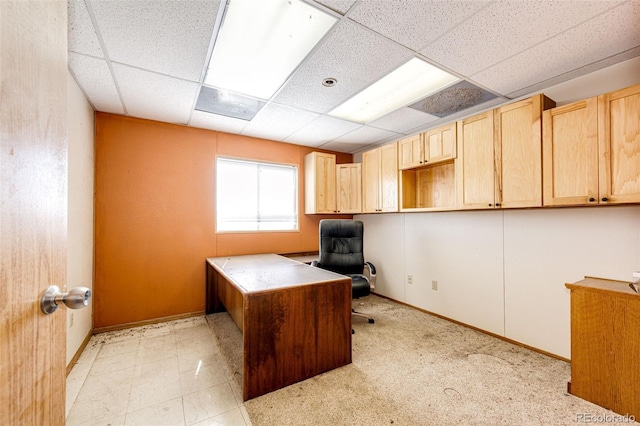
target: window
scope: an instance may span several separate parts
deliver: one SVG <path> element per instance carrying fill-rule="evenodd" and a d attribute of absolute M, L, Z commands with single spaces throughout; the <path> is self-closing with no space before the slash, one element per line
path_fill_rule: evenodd
<path fill-rule="evenodd" d="M 297 195 L 298 177 L 298 171 L 296 166 L 223 158 L 218 157 L 216 166 L 217 174 L 217 231 L 275 231 L 298 230 L 298 199 Z"/>

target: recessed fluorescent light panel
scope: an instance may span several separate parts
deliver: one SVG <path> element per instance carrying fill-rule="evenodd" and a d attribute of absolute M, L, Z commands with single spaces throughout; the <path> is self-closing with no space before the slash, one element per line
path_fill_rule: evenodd
<path fill-rule="evenodd" d="M 459 80 L 460 79 L 416 57 L 409 61 L 339 106 L 330 112 L 328 115 L 363 124 L 370 122 L 400 108 L 410 104 Z"/>
<path fill-rule="evenodd" d="M 266 100 L 270 99 L 295 69 L 337 21 L 334 17 L 299 0 L 230 0 L 215 43 L 204 84 Z"/>

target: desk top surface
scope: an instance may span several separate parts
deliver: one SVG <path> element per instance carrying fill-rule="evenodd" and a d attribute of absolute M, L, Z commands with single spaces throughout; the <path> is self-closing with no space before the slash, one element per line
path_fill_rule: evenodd
<path fill-rule="evenodd" d="M 640 294 L 636 293 L 630 286 L 628 282 L 592 277 L 587 276 L 583 280 L 573 283 L 569 283 L 565 284 L 566 287 L 572 290 L 582 289 L 592 291 L 605 292 L 622 296 L 629 296 L 640 299 Z"/>
<path fill-rule="evenodd" d="M 230 281 L 234 283 L 240 290 L 247 293 L 274 290 L 289 287 L 322 283 L 326 282 L 351 280 L 349 277 L 315 267 L 275 254 L 260 254 L 252 255 L 207 258 L 207 262 Z"/>

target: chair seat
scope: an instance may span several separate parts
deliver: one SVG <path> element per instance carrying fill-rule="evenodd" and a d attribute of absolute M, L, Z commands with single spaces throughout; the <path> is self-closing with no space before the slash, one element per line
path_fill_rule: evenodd
<path fill-rule="evenodd" d="M 352 276 L 352 298 L 364 297 L 370 294 L 370 285 L 368 281 L 364 277 L 360 276 Z"/>

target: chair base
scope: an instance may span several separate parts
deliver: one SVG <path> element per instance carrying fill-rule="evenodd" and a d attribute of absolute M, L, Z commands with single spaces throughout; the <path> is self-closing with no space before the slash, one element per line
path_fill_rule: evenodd
<path fill-rule="evenodd" d="M 358 312 L 353 309 L 352 310 L 352 315 L 358 316 L 361 317 L 368 319 L 368 323 L 372 324 L 375 323 L 374 319 L 370 316 L 366 314 Z"/>

